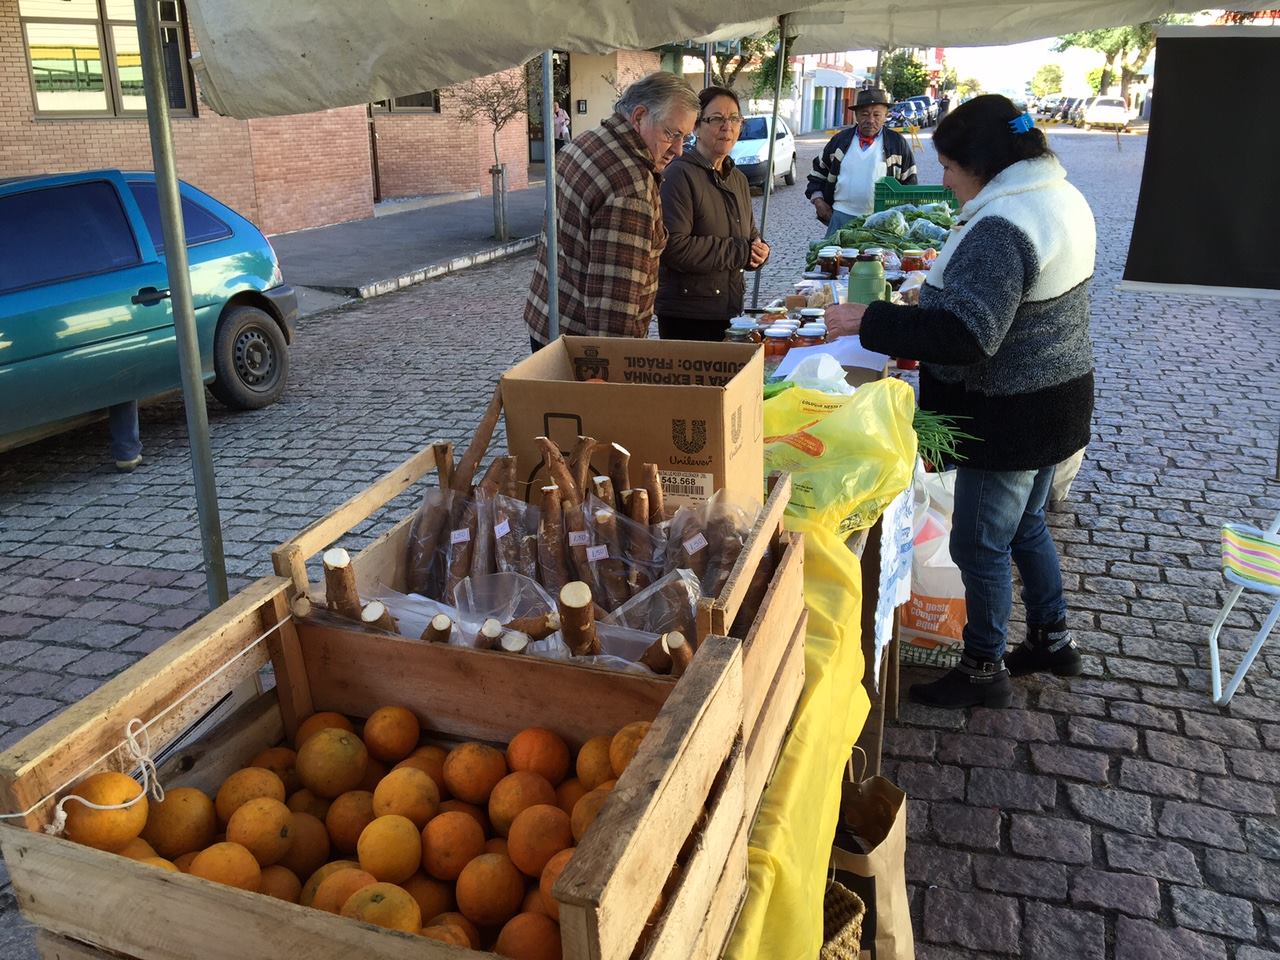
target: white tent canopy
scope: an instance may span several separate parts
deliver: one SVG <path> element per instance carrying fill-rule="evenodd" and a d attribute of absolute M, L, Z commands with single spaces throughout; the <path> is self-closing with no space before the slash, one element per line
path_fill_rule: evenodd
<path fill-rule="evenodd" d="M 787 13 L 796 54 L 904 46 L 993 45 L 1057 35 L 1062 32 L 1140 22 L 1166 13 L 1201 10 L 1196 0 L 1030 0 L 1021 3 L 998 0 L 885 0 L 805 2 L 801 0 L 599 0 L 586 4 L 569 0 L 385 0 L 373 4 L 338 0 L 287 3 L 271 0 L 188 0 L 199 53 L 194 60 L 205 101 L 217 112 L 240 118 L 289 114 L 370 102 L 435 89 L 519 65 L 548 48 L 584 53 L 647 48 L 690 39 L 732 39 L 767 32 Z"/>

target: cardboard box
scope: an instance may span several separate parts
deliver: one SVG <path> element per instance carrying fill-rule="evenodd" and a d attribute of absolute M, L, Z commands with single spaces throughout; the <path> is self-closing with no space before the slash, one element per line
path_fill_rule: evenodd
<path fill-rule="evenodd" d="M 763 353 L 759 346 L 727 343 L 564 336 L 510 369 L 501 380 L 509 452 L 517 457 L 521 479 L 536 484 L 544 477 L 534 439 L 545 434 L 567 454 L 580 434 L 623 445 L 631 453 L 632 475 L 637 479 L 642 462 L 656 463 L 662 475 L 666 500 L 676 506 L 701 502 L 723 487 L 735 498 L 761 503 L 763 490 Z M 593 464 L 598 471 L 607 466 L 603 455 Z"/>

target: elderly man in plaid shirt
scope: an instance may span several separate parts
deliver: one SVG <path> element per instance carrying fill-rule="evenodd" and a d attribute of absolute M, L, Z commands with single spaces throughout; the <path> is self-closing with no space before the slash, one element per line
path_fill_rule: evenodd
<path fill-rule="evenodd" d="M 656 297 L 659 261 L 668 240 L 661 213 L 660 173 L 682 151 L 684 140 L 694 127 L 700 105 L 696 94 L 682 78 L 660 71 L 630 85 L 602 126 L 577 136 L 556 157 L 560 328 L 565 334 L 646 337 Z M 524 314 L 534 351 L 548 342 L 548 274 L 544 232 Z"/>

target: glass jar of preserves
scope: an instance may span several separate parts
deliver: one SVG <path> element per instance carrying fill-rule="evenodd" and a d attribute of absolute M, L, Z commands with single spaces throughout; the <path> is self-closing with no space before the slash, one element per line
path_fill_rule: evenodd
<path fill-rule="evenodd" d="M 800 319 L 802 324 L 809 324 L 821 321 L 825 316 L 825 308 L 805 308 L 800 311 Z"/>
<path fill-rule="evenodd" d="M 809 347 L 822 345 L 825 341 L 825 334 L 813 325 L 807 325 L 800 328 L 795 335 L 795 345 L 798 347 Z"/>
<path fill-rule="evenodd" d="M 901 257 L 902 270 L 905 272 L 922 271 L 927 269 L 928 265 L 925 259 L 925 251 L 917 249 L 902 250 Z"/>
<path fill-rule="evenodd" d="M 792 332 L 784 327 L 771 327 L 765 332 L 764 343 L 764 365 L 766 377 L 772 376 L 792 346 Z"/>
<path fill-rule="evenodd" d="M 818 255 L 818 269 L 826 276 L 834 279 L 837 275 L 841 261 L 840 256 L 840 248 L 836 246 L 827 246 L 820 249 Z"/>
<path fill-rule="evenodd" d="M 755 321 L 748 317 L 741 317 L 731 320 L 730 325 L 725 334 L 724 342 L 747 343 L 761 343 L 761 338 L 757 332 Z"/>

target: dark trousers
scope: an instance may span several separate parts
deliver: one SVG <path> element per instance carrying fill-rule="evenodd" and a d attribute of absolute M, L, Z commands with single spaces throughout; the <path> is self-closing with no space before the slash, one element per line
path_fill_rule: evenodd
<path fill-rule="evenodd" d="M 722 341 L 729 326 L 730 317 L 679 317 L 659 314 L 658 319 L 660 338 L 665 340 Z"/>

